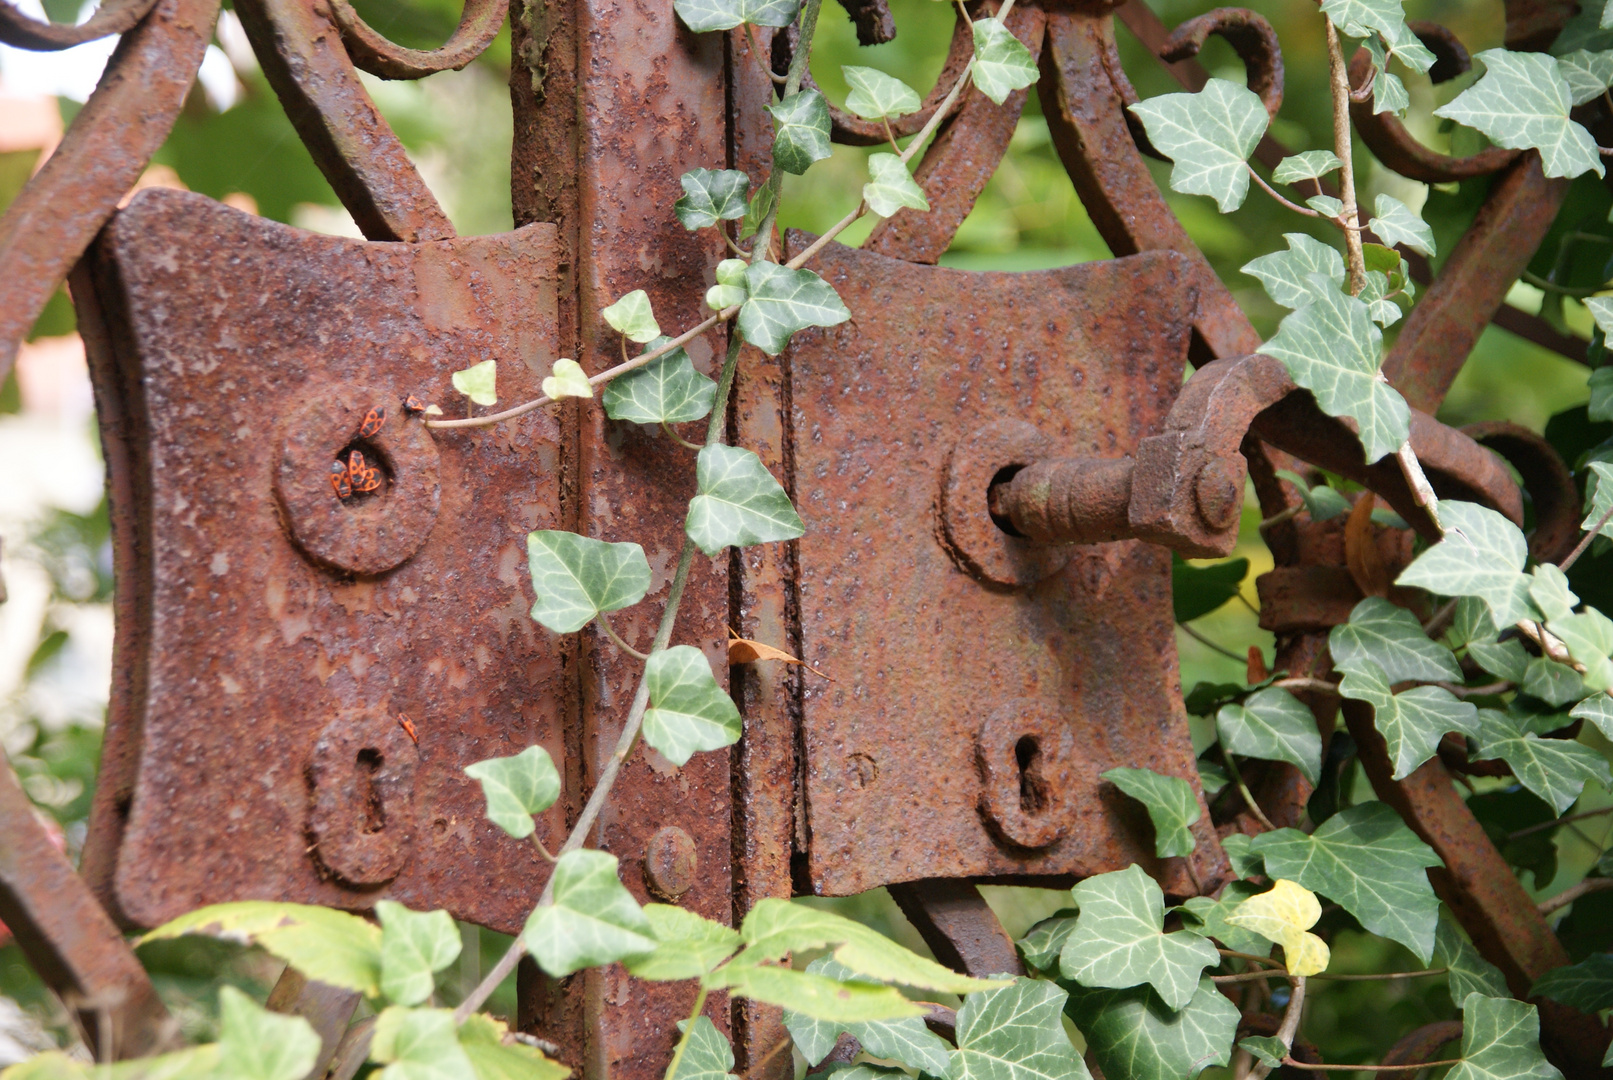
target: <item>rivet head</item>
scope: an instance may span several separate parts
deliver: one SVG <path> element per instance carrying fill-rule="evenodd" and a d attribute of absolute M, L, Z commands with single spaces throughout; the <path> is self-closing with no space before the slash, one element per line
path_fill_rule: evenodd
<path fill-rule="evenodd" d="M 1229 528 L 1235 523 L 1241 510 L 1244 475 L 1244 465 L 1241 459 L 1217 458 L 1206 463 L 1199 471 L 1195 484 L 1195 500 L 1200 517 L 1206 526 L 1218 530 Z"/>
<path fill-rule="evenodd" d="M 644 857 L 645 881 L 651 892 L 666 900 L 675 901 L 694 886 L 698 869 L 698 858 L 695 843 L 688 833 L 676 826 L 665 826 L 655 832 L 649 840 Z"/>

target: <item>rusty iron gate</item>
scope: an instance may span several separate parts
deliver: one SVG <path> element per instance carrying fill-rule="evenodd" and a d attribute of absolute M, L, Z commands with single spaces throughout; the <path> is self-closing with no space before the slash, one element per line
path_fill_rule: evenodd
<path fill-rule="evenodd" d="M 530 397 L 557 355 L 599 370 L 616 354 L 599 309 L 638 286 L 663 310 L 697 310 L 722 244 L 665 214 L 689 167 L 768 168 L 770 80 L 789 63 L 791 35 L 691 35 L 664 2 L 469 0 L 453 38 L 431 52 L 396 47 L 341 0 L 236 0 L 235 9 L 294 126 L 367 240 L 313 236 L 190 194 L 148 190 L 116 209 L 173 123 L 210 38 L 219 0 L 110 0 L 82 27 L 38 24 L 0 0 L 0 41 L 43 51 L 121 33 L 106 75 L 61 145 L 0 222 L 0 377 L 51 293 L 67 280 L 89 352 L 110 484 L 118 585 L 115 681 L 91 829 L 78 874 L 44 839 L 10 775 L 0 776 L 0 914 L 99 1046 L 128 1057 L 160 1044 L 162 1008 L 119 934 L 219 900 L 272 897 L 367 911 L 382 896 L 513 933 L 540 889 L 547 864 L 485 821 L 465 764 L 541 742 L 566 766 L 566 800 L 540 818 L 539 837 L 558 844 L 617 737 L 634 671 L 591 630 L 562 639 L 531 622 L 522 537 L 539 527 L 642 542 L 663 584 L 679 544 L 688 477 L 681 454 L 656 432 L 562 407 L 477 433 L 394 424 L 365 444 L 386 474 L 380 495 L 350 506 L 329 499 L 324 475 L 370 404 L 441 385 L 450 370 L 498 358 L 505 396 Z M 594 840 L 620 857 L 628 887 L 733 922 L 761 898 L 887 887 L 941 960 L 977 975 L 1019 969 L 1014 949 L 973 885 L 986 880 L 1056 884 L 1140 862 L 1176 897 L 1214 890 L 1229 872 L 1216 836 L 1250 826 L 1235 793 L 1202 818 L 1192 860 L 1154 858 L 1145 819 L 1097 774 L 1119 763 L 1198 780 L 1176 673 L 1169 557 L 1227 554 L 1250 476 L 1268 518 L 1295 498 L 1275 470 L 1304 461 L 1366 484 L 1423 534 L 1432 528 L 1390 462 L 1368 467 L 1353 433 L 1293 386 L 1171 213 L 1147 170 L 1114 37 L 1121 23 L 1191 89 L 1207 77 L 1193 57 L 1212 33 L 1232 43 L 1272 116 L 1284 86 L 1275 33 L 1257 14 L 1223 8 L 1168 31 L 1141 1 L 1024 0 L 1006 22 L 1042 64 L 1038 91 L 1058 152 L 1115 259 L 1030 274 L 970 273 L 935 265 L 1006 150 L 1028 91 L 997 108 L 972 89 L 958 101 L 916 170 L 934 209 L 884 220 L 860 249 L 829 246 L 816 265 L 850 306 L 850 323 L 804 334 L 778 359 L 747 351 L 729 429 L 784 481 L 809 528 L 804 539 L 696 563 L 679 638 L 721 658 L 729 625 L 834 672 L 834 683 L 803 683 L 792 667 L 741 665 L 729 672 L 746 738 L 677 770 L 648 749 L 629 763 Z M 1422 147 L 1393 116 L 1355 105 L 1358 133 L 1389 168 L 1430 183 L 1495 174 L 1483 209 L 1441 270 L 1407 320 L 1384 368 L 1414 408 L 1411 439 L 1437 491 L 1524 517 L 1514 466 L 1533 505 L 1535 555 L 1554 559 L 1576 538 L 1577 498 L 1568 470 L 1538 435 L 1501 423 L 1456 432 L 1430 416 L 1489 321 L 1582 360 L 1585 346 L 1503 302 L 1566 195 L 1532 155 L 1496 149 L 1456 160 Z M 357 77 L 417 78 L 470 63 L 506 23 L 513 28 L 513 233 L 459 238 Z M 1567 956 L 1434 759 L 1397 783 L 1368 715 L 1342 714 L 1375 787 L 1443 857 L 1435 887 L 1516 993 Z M 591 1076 L 658 1077 L 693 991 L 597 969 L 556 984 L 527 963 L 520 968 L 520 1027 L 553 1040 Z M 1342 522 L 1312 523 L 1302 511 L 1266 531 L 1278 567 L 1257 582 L 1281 667 L 1308 670 L 1358 599 L 1388 586 L 1346 560 Z M 1555 1062 L 1578 1074 L 1599 1062 L 1606 1036 L 1576 1012 L 1542 1003 L 1543 1040 Z M 1507 0 L 1507 46 L 1544 48 L 1575 7 L 1564 0 Z M 783 1035 L 777 1010 L 736 1002 L 725 1017 L 743 1069 L 764 1060 Z M 1311 790 L 1293 767 L 1271 763 L 1249 778 L 1279 826 L 1297 821 Z M 311 1013 L 332 1050 L 346 1015 L 312 988 L 284 980 L 271 1003 Z M 968 59 L 969 31 L 961 19 L 935 92 L 895 133 L 916 133 Z M 1436 24 L 1413 24 L 1448 79 L 1468 66 L 1462 43 Z M 893 33 L 881 0 L 846 2 L 865 45 Z M 1410 559 L 1410 534 L 1381 529 L 1375 543 L 1391 574 Z M 866 146 L 885 131 L 832 109 L 835 139 Z M 629 638 L 653 627 L 653 602 L 620 619 Z M 716 330 L 688 348 L 702 367 L 723 347 Z M 1286 152 L 1268 136 L 1256 154 L 1271 165 Z M 1341 719 L 1316 699 L 1324 735 Z M 418 746 L 391 718 L 416 718 Z"/>

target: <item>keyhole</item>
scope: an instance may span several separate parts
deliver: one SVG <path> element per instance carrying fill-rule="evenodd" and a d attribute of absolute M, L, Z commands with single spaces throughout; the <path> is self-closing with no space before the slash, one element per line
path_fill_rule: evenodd
<path fill-rule="evenodd" d="M 363 818 L 362 833 L 373 834 L 383 831 L 386 825 L 385 814 L 380 792 L 376 783 L 376 778 L 385 761 L 378 749 L 366 748 L 359 751 L 356 757 L 356 769 L 362 789 Z"/>
<path fill-rule="evenodd" d="M 1015 743 L 1015 757 L 1019 772 L 1020 807 L 1027 814 L 1039 814 L 1047 805 L 1047 791 L 1037 768 L 1040 751 L 1039 741 L 1032 735 L 1024 735 Z"/>

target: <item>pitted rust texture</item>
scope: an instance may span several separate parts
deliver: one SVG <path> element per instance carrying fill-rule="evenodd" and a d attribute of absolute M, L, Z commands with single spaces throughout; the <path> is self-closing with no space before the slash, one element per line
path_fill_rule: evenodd
<path fill-rule="evenodd" d="M 1144 766 L 1198 783 L 1177 685 L 1166 551 L 1132 541 L 1082 548 L 1060 573 L 1017 591 L 988 587 L 956 565 L 942 540 L 937 504 L 954 443 L 996 416 L 1032 417 L 1056 446 L 1096 456 L 1120 457 L 1161 424 L 1176 392 L 1193 313 L 1193 273 L 1184 259 L 1167 253 L 1026 274 L 981 274 L 926 267 L 830 245 L 818 267 L 853 312 L 842 328 L 802 333 L 791 348 L 796 503 L 808 527 L 798 544 L 802 656 L 836 682 L 805 684 L 803 707 L 808 872 L 813 891 L 835 896 L 926 876 L 1089 875 L 1141 862 L 1178 895 L 1196 891 L 1180 860 L 1157 860 L 1146 828 L 1097 774 L 1116 764 Z M 1059 808 L 1057 838 L 1002 840 L 977 808 L 984 793 L 975 762 L 977 741 L 1001 703 L 1013 699 L 1068 724 L 1074 740 L 1067 785 L 1047 794 Z M 999 767 L 1004 805 L 1016 805 L 1041 743 L 1028 728 L 1011 739 L 999 730 L 1011 717 L 990 724 L 991 760 L 1029 734 L 1026 760 Z M 1227 871 L 1204 818 L 1197 879 L 1215 882 Z"/>
<path fill-rule="evenodd" d="M 435 435 L 442 510 L 421 547 L 394 569 L 372 576 L 333 572 L 293 543 L 274 494 L 286 425 L 303 422 L 298 403 L 363 390 L 389 411 L 380 445 L 416 440 L 398 404 L 410 392 L 457 409 L 448 374 L 482 359 L 499 360 L 499 391 L 512 400 L 533 396 L 554 357 L 554 230 L 543 225 L 500 236 L 415 245 L 372 244 L 299 232 L 182 192 L 145 191 L 118 215 L 95 251 L 93 289 L 108 324 L 87 334 L 109 465 L 119 581 L 146 582 L 144 605 L 118 612 L 118 662 L 140 678 L 114 682 L 106 770 L 99 785 L 85 861 L 129 921 L 150 926 L 207 902 L 263 897 L 366 910 L 383 896 L 513 932 L 548 870 L 532 848 L 485 821 L 482 794 L 463 766 L 540 743 L 559 759 L 566 688 L 560 646 L 529 619 L 524 533 L 559 524 L 558 428 L 552 413 L 535 413 L 493 431 Z M 309 459 L 335 515 L 411 521 L 409 455 L 394 457 L 391 493 L 373 510 L 339 505 L 322 454 L 340 446 L 329 432 Z M 537 834 L 553 847 L 564 835 L 563 807 L 541 815 Z M 419 747 L 402 732 L 399 713 L 412 719 Z"/>
<path fill-rule="evenodd" d="M 1275 119 L 1281 106 L 1284 87 L 1284 69 L 1278 35 L 1268 21 L 1256 13 L 1243 8 L 1219 8 L 1180 24 L 1158 50 L 1159 58 L 1168 63 L 1177 63 L 1197 56 L 1210 35 L 1218 35 L 1228 42 L 1247 67 L 1247 88 L 1259 96 L 1270 119 Z"/>

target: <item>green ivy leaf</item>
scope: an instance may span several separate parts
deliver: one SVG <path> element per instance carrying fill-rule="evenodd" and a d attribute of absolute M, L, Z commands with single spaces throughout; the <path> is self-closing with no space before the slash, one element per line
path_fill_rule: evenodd
<path fill-rule="evenodd" d="M 1170 1008 L 1181 1009 L 1192 999 L 1203 968 L 1219 964 L 1217 949 L 1206 939 L 1190 931 L 1163 932 L 1163 894 L 1159 886 L 1135 863 L 1125 870 L 1098 875 L 1076 885 L 1072 892 L 1080 912 L 1075 930 L 1064 944 L 1060 965 L 1063 976 L 1088 987 L 1122 989 L 1148 982 Z"/>
<path fill-rule="evenodd" d="M 244 901 L 207 906 L 185 914 L 145 934 L 138 944 L 196 934 L 249 945 L 258 945 L 289 964 L 307 978 L 374 997 L 380 993 L 382 929 L 353 914 L 319 906 L 262 901 Z"/>
<path fill-rule="evenodd" d="M 1251 695 L 1242 703 L 1223 706 L 1216 715 L 1216 729 L 1222 745 L 1231 753 L 1268 760 L 1286 761 L 1296 766 L 1311 783 L 1315 784 L 1320 775 L 1321 739 L 1314 716 L 1307 707 L 1286 690 L 1269 686 Z"/>
<path fill-rule="evenodd" d="M 228 1065 L 227 1075 L 233 1080 L 300 1080 L 312 1070 L 320 1050 L 320 1038 L 310 1023 L 301 1016 L 278 1014 L 261 1007 L 249 996 L 232 986 L 225 985 L 219 991 L 220 1024 L 219 1059 Z"/>
<path fill-rule="evenodd" d="M 1599 527 L 1600 536 L 1613 537 L 1613 520 L 1603 523 L 1603 519 L 1613 507 L 1613 463 L 1597 461 L 1587 463 L 1592 475 L 1587 480 L 1587 513 L 1581 525 L 1582 530 L 1589 531 Z M 1613 371 L 1612 367 L 1600 369 Z"/>
<path fill-rule="evenodd" d="M 459 956 L 463 941 L 450 914 L 445 910 L 417 913 L 394 901 L 378 900 L 374 909 L 383 926 L 381 949 L 381 990 L 394 1005 L 412 1006 L 424 1003 L 434 990 L 434 973 L 448 966 Z"/>
<path fill-rule="evenodd" d="M 1398 578 L 1397 584 L 1424 588 L 1441 596 L 1476 596 L 1486 601 L 1494 622 L 1503 628 L 1534 615 L 1528 594 L 1530 579 L 1522 572 L 1527 558 L 1527 544 L 1520 530 L 1498 512 L 1467 502 L 1440 500 L 1436 509 L 1445 528 L 1445 537 L 1418 557 Z"/>
<path fill-rule="evenodd" d="M 772 183 L 766 182 L 759 186 L 748 201 L 745 215 L 741 222 L 739 239 L 744 240 L 756 234 L 762 226 L 763 222 L 776 206 L 777 197 Z"/>
<path fill-rule="evenodd" d="M 1387 194 L 1379 194 L 1375 201 L 1376 216 L 1369 221 L 1368 226 L 1388 246 L 1403 245 L 1431 258 L 1435 253 L 1435 241 L 1431 228 L 1423 222 L 1419 215 L 1397 199 Z"/>
<path fill-rule="evenodd" d="M 1476 992 L 1493 997 L 1511 996 L 1501 971 L 1483 958 L 1467 938 L 1448 910 L 1442 906 L 1436 931 L 1433 959 L 1435 964 L 1446 967 L 1450 994 L 1453 1000 L 1464 1002 L 1469 994 Z"/>
<path fill-rule="evenodd" d="M 476 1080 L 565 1080 L 571 1073 L 571 1069 L 549 1059 L 538 1049 L 519 1042 L 505 1042 L 508 1026 L 486 1014 L 474 1013 L 459 1027 L 458 1036 L 461 1047 L 472 1064 Z"/>
<path fill-rule="evenodd" d="M 1606 786 L 1613 786 L 1608 764 L 1596 751 L 1573 740 L 1561 739 L 1544 739 L 1522 727 L 1519 719 L 1498 710 L 1482 709 L 1479 713 L 1480 729 L 1476 737 L 1479 758 L 1502 759 L 1509 765 L 1520 784 L 1550 804 L 1560 815 L 1577 800 L 1586 780 L 1595 780 Z"/>
<path fill-rule="evenodd" d="M 643 736 L 648 743 L 674 764 L 681 766 L 697 751 L 716 750 L 736 743 L 742 734 L 742 722 L 737 707 L 716 681 L 705 655 L 695 646 L 679 645 L 653 653 L 646 664 L 645 677 L 651 704 L 643 718 Z"/>
<path fill-rule="evenodd" d="M 496 360 L 487 360 L 452 374 L 451 381 L 455 390 L 468 398 L 475 404 L 489 406 L 496 404 Z"/>
<path fill-rule="evenodd" d="M 1557 57 L 1559 72 L 1568 88 L 1571 101 L 1575 106 L 1582 105 L 1600 96 L 1613 82 L 1613 50 L 1593 52 L 1581 49 Z"/>
<path fill-rule="evenodd" d="M 703 980 L 708 989 L 726 989 L 732 994 L 771 1004 L 787 1007 L 802 1015 L 833 1023 L 853 1023 L 922 1016 L 926 1011 L 925 1007 L 907 999 L 895 988 L 864 981 L 843 982 L 820 975 L 755 961 L 755 957 L 743 953 Z"/>
<path fill-rule="evenodd" d="M 735 1061 L 729 1042 L 706 1015 L 702 1014 L 694 1019 L 692 1026 L 688 1020 L 679 1020 L 678 1026 L 685 1039 L 684 1051 L 676 1072 L 667 1080 L 738 1080 L 732 1073 Z"/>
<path fill-rule="evenodd" d="M 1603 331 L 1604 335 L 1613 334 L 1613 297 L 1587 297 L 1583 302 L 1592 315 L 1599 329 Z M 1593 411 L 1590 417 L 1593 420 L 1600 420 L 1611 419 L 1607 415 L 1599 416 Z M 1594 379 L 1595 372 L 1591 375 Z"/>
<path fill-rule="evenodd" d="M 1459 731 L 1467 735 L 1476 735 L 1479 725 L 1476 706 L 1458 699 L 1444 688 L 1425 686 L 1408 689 L 1397 695 L 1391 694 L 1389 680 L 1373 661 L 1363 661 L 1358 668 L 1346 673 L 1340 684 L 1340 696 L 1372 704 L 1374 711 L 1374 725 L 1384 737 L 1393 767 L 1393 779 L 1403 779 L 1435 754 L 1441 738 L 1447 731 Z"/>
<path fill-rule="evenodd" d="M 1059 1015 L 1069 995 L 1053 983 L 1020 977 L 1005 987 L 968 994 L 956 1015 L 956 1046 L 944 1076 L 949 1080 L 1090 1080 L 1090 1074 L 1065 1032 Z"/>
<path fill-rule="evenodd" d="M 1252 1036 L 1239 1040 L 1238 1046 L 1247 1051 L 1262 1064 L 1274 1069 L 1280 1066 L 1288 1054 L 1288 1047 L 1279 1038 L 1267 1036 Z"/>
<path fill-rule="evenodd" d="M 1029 967 L 1044 973 L 1057 974 L 1059 957 L 1068 938 L 1075 930 L 1077 910 L 1072 908 L 1063 908 L 1034 925 L 1015 945 Z"/>
<path fill-rule="evenodd" d="M 800 0 L 675 0 L 674 9 L 691 31 L 700 32 L 732 29 L 746 23 L 771 27 L 787 27 L 794 21 L 800 5 Z"/>
<path fill-rule="evenodd" d="M 1601 731 L 1604 736 L 1613 741 L 1613 697 L 1604 692 L 1589 696 L 1579 703 L 1570 713 L 1570 717 L 1586 719 Z"/>
<path fill-rule="evenodd" d="M 480 783 L 487 804 L 486 817 L 515 839 L 524 839 L 536 829 L 533 816 L 551 807 L 561 792 L 561 778 L 547 750 L 535 744 L 513 756 L 485 759 L 466 767 L 464 773 Z"/>
<path fill-rule="evenodd" d="M 1246 558 L 1237 558 L 1202 566 L 1193 565 L 1174 553 L 1172 557 L 1172 594 L 1174 619 L 1180 623 L 1190 622 L 1216 610 L 1236 596 L 1243 580 L 1247 575 L 1249 564 Z"/>
<path fill-rule="evenodd" d="M 1530 596 L 1539 610 L 1550 620 L 1564 620 L 1571 616 L 1580 599 L 1571 590 L 1566 575 L 1553 564 L 1541 564 L 1532 571 L 1529 586 Z"/>
<path fill-rule="evenodd" d="M 529 568 L 537 598 L 530 615 L 543 626 L 558 633 L 569 633 L 580 629 L 602 612 L 615 611 L 635 604 L 643 598 L 650 584 L 650 570 L 641 545 L 634 543 L 610 543 L 559 530 L 539 530 L 528 534 Z"/>
<path fill-rule="evenodd" d="M 972 30 L 975 53 L 972 74 L 974 85 L 995 104 L 1001 105 L 1013 91 L 1032 85 L 1040 78 L 1036 61 L 1027 48 L 995 17 L 973 21 Z"/>
<path fill-rule="evenodd" d="M 1586 130 L 1569 118 L 1572 96 L 1554 58 L 1544 53 L 1511 52 L 1497 47 L 1476 55 L 1486 68 L 1483 77 L 1443 107 L 1435 109 L 1433 114 L 1477 129 L 1499 147 L 1539 150 L 1546 177 L 1571 177 L 1590 171 L 1601 177 L 1604 171 L 1595 142 Z"/>
<path fill-rule="evenodd" d="M 1573 668 L 1544 657 L 1534 657 L 1529 660 L 1520 689 L 1525 694 L 1538 699 L 1552 706 L 1562 706 L 1580 700 L 1586 693 L 1582 678 Z"/>
<path fill-rule="evenodd" d="M 1121 991 L 1072 988 L 1068 1013 L 1086 1039 L 1089 1051 L 1105 1076 L 1125 1077 L 1129 1080 L 1191 1080 L 1207 1067 L 1228 1065 L 1240 1015 L 1236 1006 L 1207 978 L 1201 980 L 1192 999 L 1184 1009 L 1171 1011 L 1147 985 Z"/>
<path fill-rule="evenodd" d="M 850 318 L 850 313 L 831 286 L 812 271 L 791 269 L 759 259 L 747 269 L 747 286 L 749 295 L 738 316 L 739 328 L 745 340 L 771 355 L 778 355 L 797 331 L 813 326 L 826 327 L 837 325 Z"/>
<path fill-rule="evenodd" d="M 1554 619 L 1548 623 L 1548 630 L 1565 644 L 1572 658 L 1584 666 L 1586 670 L 1581 682 L 1586 691 L 1607 690 L 1613 686 L 1613 622 L 1596 609 L 1587 607 L 1585 611 Z"/>
<path fill-rule="evenodd" d="M 390 1006 L 377 1017 L 370 1046 L 370 1060 L 387 1066 L 376 1074 L 378 1080 L 473 1080 L 475 1074 L 469 1058 L 461 1047 L 452 1014 L 449 1010 Z"/>
<path fill-rule="evenodd" d="M 1531 997 L 1543 996 L 1589 1014 L 1595 1014 L 1613 1007 L 1613 954 L 1594 953 L 1582 962 L 1548 971 L 1535 982 L 1530 992 Z"/>
<path fill-rule="evenodd" d="M 1367 38 L 1363 43 L 1369 54 L 1375 72 L 1373 86 L 1373 114 L 1388 112 L 1403 116 L 1410 103 L 1409 96 L 1402 80 L 1396 75 L 1389 71 L 1389 53 L 1382 40 L 1376 36 Z"/>
<path fill-rule="evenodd" d="M 1289 879 L 1342 905 L 1366 930 L 1402 943 L 1426 963 L 1431 956 L 1439 903 L 1422 869 L 1442 864 L 1438 856 L 1408 828 L 1395 811 L 1379 801 L 1352 806 L 1329 818 L 1310 835 L 1288 827 L 1254 837 L 1250 850 L 1262 857 L 1268 877 Z"/>
<path fill-rule="evenodd" d="M 905 1017 L 892 1020 L 840 1023 L 820 1021 L 785 1009 L 784 1023 L 796 1045 L 809 1063 L 815 1065 L 827 1057 L 842 1032 L 848 1033 L 860 1043 L 866 1052 L 875 1057 L 898 1061 L 920 1072 L 935 1076 L 944 1076 L 948 1065 L 949 1049 L 946 1043 L 928 1029 L 920 1017 Z M 807 965 L 806 972 L 842 981 L 856 981 L 856 974 L 827 955 Z"/>
<path fill-rule="evenodd" d="M 649 923 L 656 945 L 654 951 L 623 961 L 629 972 L 639 978 L 654 981 L 671 981 L 703 977 L 740 947 L 740 935 L 732 928 L 676 906 L 660 904 L 647 904 L 642 909 Z"/>
<path fill-rule="evenodd" d="M 1337 219 L 1341 216 L 1343 209 L 1343 204 L 1340 199 L 1325 195 L 1317 195 L 1305 199 L 1305 205 L 1328 219 Z"/>
<path fill-rule="evenodd" d="M 1181 907 L 1186 925 L 1203 935 L 1218 940 L 1228 949 L 1259 955 L 1269 955 L 1272 943 L 1260 935 L 1227 922 L 1227 917 L 1244 901 L 1261 892 L 1261 888 L 1247 881 L 1234 881 L 1226 885 L 1217 900 L 1206 896 L 1189 897 Z M 1185 921 L 1190 918 L 1198 923 L 1196 927 Z"/>
<path fill-rule="evenodd" d="M 1462 1003 L 1463 1023 L 1461 1062 L 1445 1074 L 1448 1080 L 1562 1080 L 1562 1074 L 1546 1060 L 1539 1046 L 1539 1020 L 1535 1006 L 1510 998 L 1493 998 L 1473 993 Z"/>
<path fill-rule="evenodd" d="M 775 122 L 776 132 L 773 148 L 773 158 L 776 165 L 787 172 L 799 175 L 804 173 L 813 163 L 830 156 L 830 117 L 826 100 L 816 90 L 804 90 L 767 107 Z"/>
<path fill-rule="evenodd" d="M 696 167 L 680 176 L 680 184 L 684 192 L 674 205 L 674 211 L 681 224 L 691 231 L 715 225 L 720 221 L 741 219 L 745 215 L 750 179 L 745 172 L 737 170 L 710 170 Z"/>
<path fill-rule="evenodd" d="M 1161 858 L 1186 856 L 1194 850 L 1196 842 L 1188 828 L 1201 817 L 1201 811 L 1191 784 L 1180 778 L 1162 775 L 1147 769 L 1117 767 L 1100 774 L 1101 779 L 1110 781 L 1124 793 L 1144 805 L 1154 826 L 1156 855 Z"/>
<path fill-rule="evenodd" d="M 1401 61 L 1420 73 L 1432 66 L 1433 56 L 1407 29 L 1402 0 L 1322 0 L 1321 9 L 1337 26 L 1344 35 L 1357 38 L 1369 38 L 1376 34 L 1381 35 Z"/>
<path fill-rule="evenodd" d="M 804 525 L 781 487 L 753 451 L 718 444 L 704 447 L 697 456 L 697 495 L 690 501 L 685 530 L 708 557 L 728 546 L 745 547 L 760 543 L 793 539 L 803 535 Z"/>
<path fill-rule="evenodd" d="M 1344 496 L 1325 483 L 1311 488 L 1302 477 L 1290 470 L 1277 470 L 1274 475 L 1289 482 L 1296 490 L 1304 504 L 1313 522 L 1323 522 L 1348 513 L 1353 508 Z"/>
<path fill-rule="evenodd" d="M 1252 844 L 1253 838 L 1245 834 L 1232 833 L 1222 839 L 1222 847 L 1235 874 L 1241 878 L 1265 877 L 1264 862 L 1261 856 L 1253 850 Z"/>
<path fill-rule="evenodd" d="M 876 153 L 868 158 L 870 181 L 862 187 L 862 196 L 874 214 L 888 218 L 904 207 L 928 211 L 930 205 L 922 188 L 916 183 L 904 162 L 896 154 Z"/>
<path fill-rule="evenodd" d="M 1382 598 L 1370 597 L 1363 600 L 1352 610 L 1348 623 L 1335 627 L 1329 634 L 1329 646 L 1336 667 L 1344 671 L 1353 670 L 1362 659 L 1374 663 L 1391 682 L 1447 680 L 1460 683 L 1464 680 L 1461 669 L 1450 650 L 1428 638 L 1414 614 Z"/>
<path fill-rule="evenodd" d="M 615 303 L 603 309 L 601 315 L 609 325 L 629 339 L 641 344 L 649 342 L 660 336 L 661 332 L 653 313 L 651 303 L 646 292 L 640 289 L 627 293 Z"/>
<path fill-rule="evenodd" d="M 528 918 L 523 934 L 526 948 L 544 971 L 557 979 L 585 967 L 596 966 L 652 952 L 657 947 L 648 918 L 619 880 L 617 858 L 600 851 L 580 848 L 561 855 L 554 867 L 552 903 L 537 907 Z"/>
<path fill-rule="evenodd" d="M 862 924 L 827 911 L 776 898 L 761 899 L 743 921 L 740 932 L 753 963 L 779 959 L 789 953 L 831 947 L 835 958 L 855 973 L 881 981 L 957 994 L 965 994 L 1004 985 L 1000 980 L 982 980 L 959 974 L 917 955 Z"/>
<path fill-rule="evenodd" d="M 1314 299 L 1284 318 L 1277 334 L 1261 351 L 1283 362 L 1298 385 L 1310 390 L 1323 410 L 1332 416 L 1348 416 L 1356 420 L 1369 464 L 1398 449 L 1409 437 L 1409 407 L 1401 396 L 1377 376 L 1383 338 L 1365 303 L 1340 291 L 1331 279 L 1321 274 L 1309 274 L 1306 279 Z"/>
<path fill-rule="evenodd" d="M 545 396 L 556 401 L 568 397 L 589 399 L 593 397 L 593 388 L 586 373 L 577 362 L 569 358 L 560 358 L 553 363 L 551 375 L 542 380 L 541 389 Z"/>
<path fill-rule="evenodd" d="M 1275 183 L 1294 184 L 1305 180 L 1316 179 L 1342 167 L 1342 161 L 1332 151 L 1312 150 L 1283 158 L 1273 171 L 1272 178 Z"/>
<path fill-rule="evenodd" d="M 841 69 L 850 90 L 846 102 L 847 110 L 867 121 L 876 121 L 908 115 L 921 109 L 921 101 L 917 92 L 898 79 L 874 68 L 844 64 Z"/>
<path fill-rule="evenodd" d="M 644 423 L 678 423 L 701 419 L 710 414 L 717 387 L 714 381 L 696 370 L 686 350 L 680 346 L 658 359 L 607 384 L 602 394 L 602 403 L 610 419 Z M 672 339 L 662 336 L 646 345 L 644 351 L 648 352 L 663 346 Z"/>
<path fill-rule="evenodd" d="M 1468 656 L 1485 671 L 1507 681 L 1521 684 L 1525 677 L 1530 657 L 1517 639 L 1509 639 L 1503 642 L 1473 642 L 1468 645 Z"/>
<path fill-rule="evenodd" d="M 1163 95 L 1131 105 L 1129 110 L 1142 120 L 1152 144 L 1174 162 L 1169 185 L 1176 191 L 1214 197 L 1222 214 L 1241 207 L 1249 186 L 1247 160 L 1267 128 L 1268 116 L 1260 98 L 1244 85 L 1213 77 L 1200 92 Z"/>

